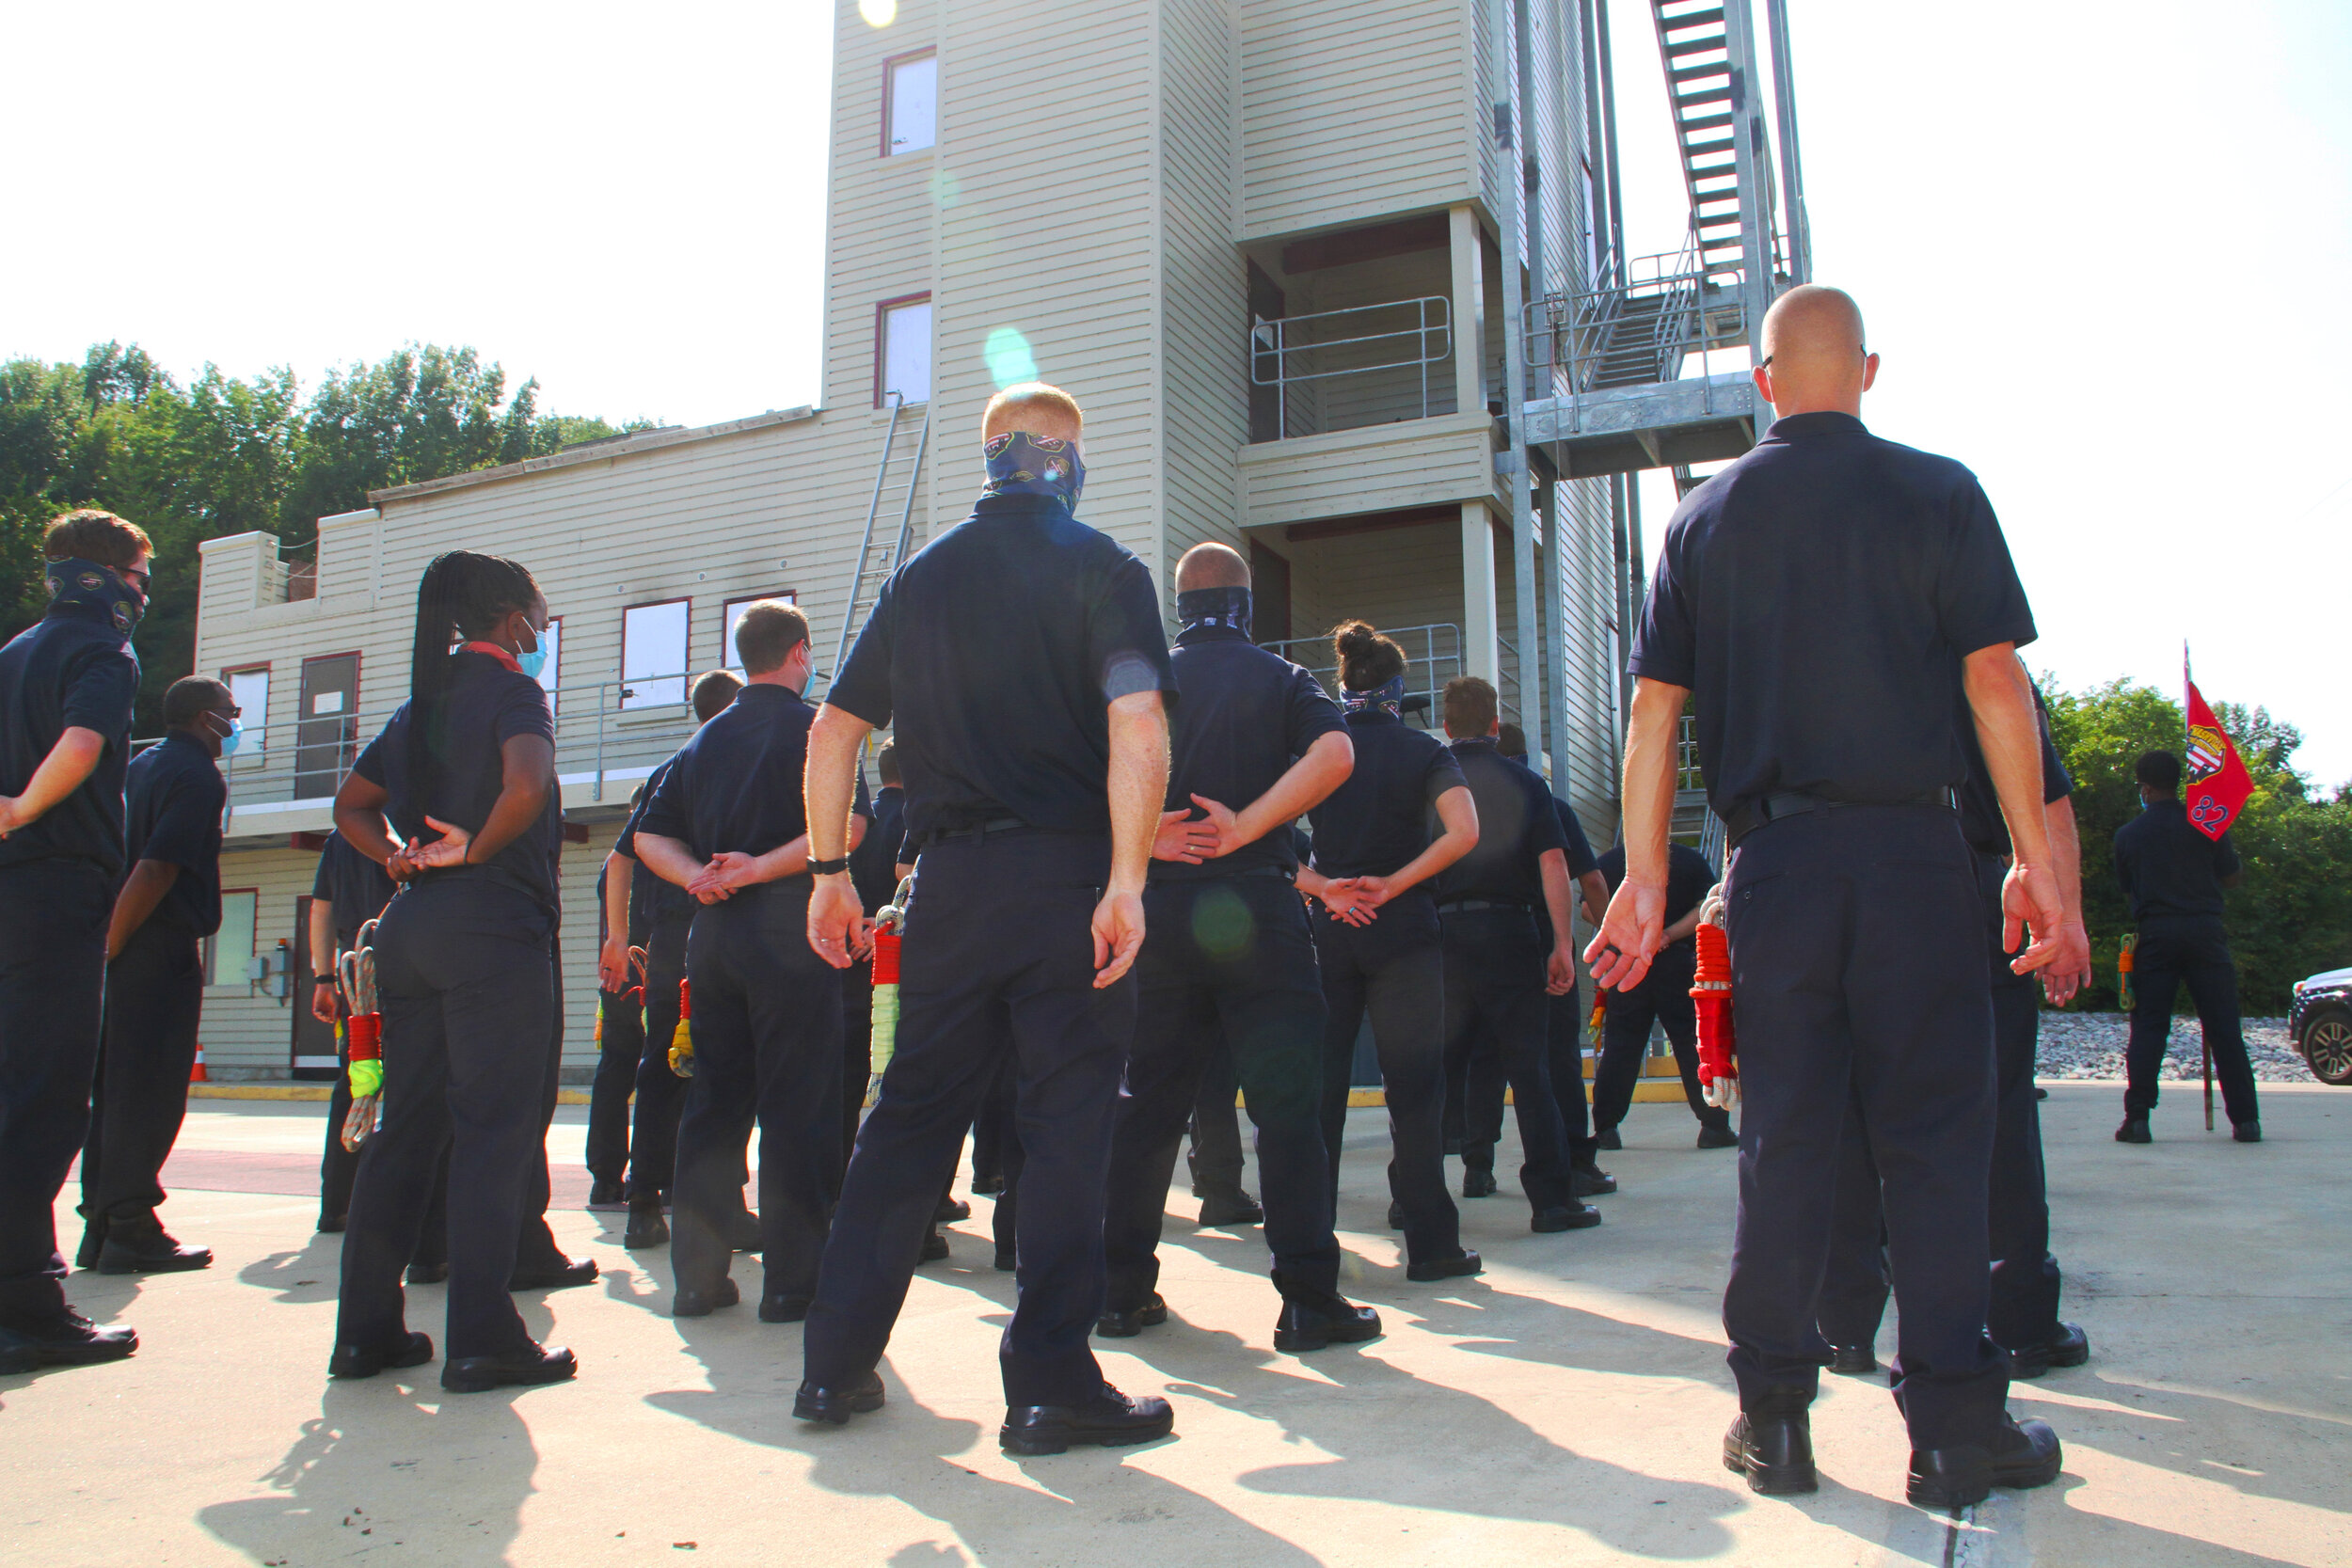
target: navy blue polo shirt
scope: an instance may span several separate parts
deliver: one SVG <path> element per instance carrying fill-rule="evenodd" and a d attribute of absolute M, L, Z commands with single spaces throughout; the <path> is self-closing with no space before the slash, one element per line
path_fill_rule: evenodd
<path fill-rule="evenodd" d="M 355 943 L 360 925 L 379 916 L 397 890 L 383 867 L 337 832 L 331 834 L 318 863 L 311 891 L 313 898 L 327 901 L 339 947 L 348 949 Z"/>
<path fill-rule="evenodd" d="M 553 744 L 553 724 L 546 692 L 536 682 L 485 654 L 461 650 L 452 655 L 451 682 L 429 712 L 427 733 L 432 777 L 421 787 L 409 766 L 414 701 L 404 703 L 358 759 L 353 771 L 384 788 L 389 797 L 387 814 L 399 837 L 431 844 L 440 835 L 424 821 L 430 816 L 478 834 L 502 792 L 502 744 L 517 736 L 536 736 Z M 562 843 L 559 789 L 550 777 L 546 803 L 539 817 L 486 863 L 426 872 L 426 878 L 457 878 L 485 872 L 524 892 L 551 915 L 559 914 L 558 864 Z"/>
<path fill-rule="evenodd" d="M 627 925 L 626 944 L 642 947 L 646 942 L 656 916 L 660 888 L 672 886 L 638 862 L 629 859 L 630 884 L 626 915 Z M 609 863 L 599 867 L 596 886 L 596 901 L 599 915 L 599 933 L 607 931 L 603 914 L 611 867 Z"/>
<path fill-rule="evenodd" d="M 886 785 L 872 799 L 874 824 L 861 844 L 850 854 L 852 880 L 864 907 L 869 915 L 889 903 L 896 895 L 898 880 L 896 870 L 905 841 L 905 795 L 901 785 Z"/>
<path fill-rule="evenodd" d="M 2228 832 L 2212 841 L 2187 820 L 2184 803 L 2177 800 L 2151 803 L 2116 832 L 2114 842 L 2114 861 L 2120 884 L 2136 920 L 2172 918 L 2219 919 L 2226 909 L 2221 879 L 2237 874 L 2243 866 Z"/>
<path fill-rule="evenodd" d="M 944 532 L 892 575 L 825 701 L 877 727 L 892 726 L 907 797 L 908 832 L 917 845 L 936 833 L 1009 817 L 1042 830 L 1108 835 L 1108 704 L 1123 696 L 1158 689 L 1172 705 L 1178 691 L 1151 574 L 1132 553 L 1048 497 L 983 496 L 969 517 Z"/>
<path fill-rule="evenodd" d="M 1670 841 L 1664 926 L 1672 926 L 1699 905 L 1719 879 L 1704 856 L 1695 847 Z M 1625 878 L 1625 850 L 1621 845 L 1601 853 L 1596 863 L 1613 897 Z"/>
<path fill-rule="evenodd" d="M 178 875 L 150 918 L 195 937 L 209 936 L 218 929 L 221 918 L 218 868 L 227 785 L 208 748 L 192 735 L 175 730 L 129 764 L 126 790 L 127 849 L 130 862 L 151 861 L 177 867 Z"/>
<path fill-rule="evenodd" d="M 1545 902 L 1539 862 L 1545 852 L 1566 849 L 1552 798 L 1542 781 L 1528 768 L 1501 754 L 1491 737 L 1473 737 L 1454 741 L 1450 747 L 1477 808 L 1480 839 L 1470 852 L 1438 876 L 1434 892 L 1439 903 L 1465 898 L 1518 902 L 1535 909 Z"/>
<path fill-rule="evenodd" d="M 2006 858 L 2013 848 L 1994 786 L 1981 752 L 1973 718 L 1963 694 L 1959 730 L 1969 770 L 1958 796 L 1963 834 L 1979 851 Z M 2071 779 L 2056 749 L 2050 728 L 2047 706 L 2038 688 L 2034 690 L 2045 805 L 2071 796 Z"/>
<path fill-rule="evenodd" d="M 98 734 L 107 744 L 86 781 L 37 821 L 0 838 L 0 867 L 54 858 L 88 860 L 110 879 L 121 876 L 125 863 L 124 799 L 133 703 L 141 674 L 137 660 L 121 633 L 100 609 L 55 603 L 41 620 L 0 647 L 0 795 L 20 796 L 67 728 L 84 728 Z"/>
<path fill-rule="evenodd" d="M 675 753 L 650 772 L 615 843 L 614 849 L 637 866 L 632 873 L 630 913 L 632 934 L 642 922 L 649 937 L 653 927 L 671 922 L 689 922 L 698 903 L 681 888 L 647 869 L 637 857 L 635 836 L 648 803 L 675 757 Z M 630 941 L 635 944 L 639 939 L 633 934 Z"/>
<path fill-rule="evenodd" d="M 701 862 L 725 851 L 759 856 L 801 837 L 807 831 L 803 790 L 807 736 L 816 711 L 796 691 L 773 684 L 750 684 L 739 690 L 728 706 L 700 728 L 659 776 L 659 784 L 649 790 L 632 833 L 648 833 L 679 841 Z M 861 774 L 855 795 L 856 815 L 872 816 Z"/>
<path fill-rule="evenodd" d="M 1851 416 L 1822 411 L 1776 420 L 1762 442 L 1686 497 L 1667 531 L 1629 663 L 1633 673 L 1694 691 L 1696 744 L 1712 808 L 1728 821 L 1767 794 L 1790 790 L 1849 802 L 1901 802 L 1964 780 L 1959 661 L 1992 644 L 2030 642 L 2037 633 L 1994 510 L 1972 473 L 1958 463 L 1874 437 Z"/>
<path fill-rule="evenodd" d="M 1171 658 L 1182 700 L 1172 718 L 1170 780 L 1166 807 L 1202 816 L 1191 800 L 1197 794 L 1239 811 L 1263 796 L 1320 736 L 1347 730 L 1340 707 L 1307 671 L 1253 643 L 1236 627 L 1201 625 L 1181 632 Z M 1150 870 L 1153 880 L 1182 880 L 1231 877 L 1268 870 L 1292 875 L 1297 864 L 1291 834 L 1274 831 L 1225 857 L 1196 865 L 1154 860 Z"/>
<path fill-rule="evenodd" d="M 1388 876 L 1401 869 L 1432 843 L 1432 807 L 1447 790 L 1467 784 L 1454 754 L 1438 739 L 1375 707 L 1347 714 L 1344 720 L 1356 752 L 1352 775 L 1308 815 L 1312 832 L 1312 863 L 1317 873 L 1334 879 L 1364 875 Z"/>
<path fill-rule="evenodd" d="M 1565 853 L 1566 870 L 1571 879 L 1580 879 L 1597 869 L 1597 860 L 1577 814 L 1565 799 L 1554 795 L 1552 799 Z M 1512 755 L 1509 759 L 1541 781 L 1529 760 L 1523 755 Z"/>

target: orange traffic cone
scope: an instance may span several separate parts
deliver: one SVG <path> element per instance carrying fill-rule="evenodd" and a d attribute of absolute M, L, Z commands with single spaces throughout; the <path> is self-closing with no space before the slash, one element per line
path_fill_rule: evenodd
<path fill-rule="evenodd" d="M 189 1082 L 194 1083 L 209 1082 L 209 1076 L 206 1069 L 203 1049 L 199 1041 L 196 1053 Z"/>

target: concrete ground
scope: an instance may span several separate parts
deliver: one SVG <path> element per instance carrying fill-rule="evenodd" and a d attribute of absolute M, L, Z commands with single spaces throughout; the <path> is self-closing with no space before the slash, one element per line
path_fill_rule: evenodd
<path fill-rule="evenodd" d="M 2169 1093 L 2150 1148 L 2114 1146 L 2115 1085 L 2063 1084 L 2045 1106 L 2058 1250 L 2068 1271 L 2067 1315 L 2088 1324 L 2095 1359 L 2014 1391 L 2014 1409 L 2052 1419 L 2067 1443 L 2066 1473 L 2048 1489 L 1996 1497 L 1956 1525 L 1903 1504 L 1904 1437 L 1883 1385 L 1828 1377 L 1814 1417 L 1823 1490 L 1796 1501 L 1756 1498 L 1719 1465 L 1720 1433 L 1734 1411 L 1716 1312 L 1730 1235 L 1732 1156 L 1693 1151 L 1687 1111 L 1636 1106 L 1600 1229 L 1535 1238 L 1512 1195 L 1465 1204 L 1465 1235 L 1490 1265 L 1481 1280 L 1411 1286 L 1383 1219 L 1379 1112 L 1353 1113 L 1342 1213 L 1352 1292 L 1382 1309 L 1387 1338 L 1295 1359 L 1271 1351 L 1273 1307 L 1256 1231 L 1205 1232 L 1173 1220 L 1163 1254 L 1170 1324 L 1102 1349 L 1115 1382 L 1175 1401 L 1178 1436 L 1156 1445 L 1016 1462 L 998 1452 L 994 1342 L 1012 1298 L 977 1220 L 957 1228 L 952 1261 L 921 1272 L 884 1370 L 889 1406 L 843 1431 L 791 1420 L 801 1330 L 759 1323 L 747 1307 L 691 1323 L 667 1319 L 667 1254 L 623 1252 L 615 1216 L 583 1213 L 576 1177 L 559 1180 L 558 1235 L 606 1267 L 597 1287 L 526 1299 L 532 1330 L 580 1352 L 577 1384 L 445 1399 L 434 1366 L 350 1385 L 326 1381 L 339 1239 L 311 1233 L 320 1106 L 204 1102 L 191 1115 L 166 1217 L 220 1258 L 205 1275 L 72 1280 L 80 1306 L 140 1329 L 142 1352 L 121 1365 L 0 1378 L 0 1561 L 37 1563 L 486 1563 L 1195 1564 L 1729 1561 L 1750 1564 L 2342 1564 L 2352 1561 L 2352 1209 L 2343 1198 L 2352 1092 L 2265 1085 L 2265 1146 L 2203 1133 L 2191 1091 Z M 411 1323 L 439 1336 L 441 1291 L 411 1292 Z M 552 1147 L 576 1172 L 580 1113 L 565 1110 Z"/>

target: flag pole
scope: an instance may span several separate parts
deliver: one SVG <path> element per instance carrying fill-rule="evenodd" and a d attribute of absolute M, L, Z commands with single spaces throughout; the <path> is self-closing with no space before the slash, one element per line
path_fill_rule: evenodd
<path fill-rule="evenodd" d="M 2201 1017 L 2200 1024 L 2204 1119 L 2205 1129 L 2209 1133 L 2215 1130 L 2214 1091 L 2210 1037 L 2206 1033 Z M 2184 705 L 2186 710 L 2189 690 L 2193 687 L 2188 641 L 2184 639 Z"/>

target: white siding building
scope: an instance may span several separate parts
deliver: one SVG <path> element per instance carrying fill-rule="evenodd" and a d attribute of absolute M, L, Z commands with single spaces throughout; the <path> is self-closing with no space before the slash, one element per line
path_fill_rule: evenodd
<path fill-rule="evenodd" d="M 1602 844 L 1613 839 L 1622 540 L 1608 477 L 1564 480 L 1534 451 L 1530 539 L 1516 540 L 1505 394 L 1506 294 L 1532 299 L 1586 292 L 1610 244 L 1594 200 L 1591 8 L 1573 0 L 1041 0 L 988 7 L 904 0 L 879 28 L 844 0 L 835 25 L 822 405 L 612 439 L 534 461 L 376 493 L 368 510 L 321 520 L 315 596 L 289 601 L 274 539 L 238 535 L 205 545 L 196 669 L 237 681 L 254 740 L 233 761 L 224 886 L 244 891 L 217 944 L 203 1041 L 215 1077 L 282 1077 L 330 1050 L 243 959 L 294 944 L 336 780 L 404 695 L 415 583 L 434 554 L 459 546 L 514 556 L 536 573 L 560 625 L 553 685 L 564 808 L 567 1077 L 583 1077 L 593 1048 L 594 879 L 637 781 L 689 734 L 683 677 L 733 661 L 724 638 L 732 610 L 758 595 L 789 594 L 811 615 L 822 672 L 852 618 L 850 586 L 869 518 L 885 547 L 906 517 L 914 545 L 963 515 L 977 487 L 979 411 L 999 385 L 1036 375 L 1071 388 L 1089 412 L 1087 517 L 1140 554 L 1167 587 L 1175 558 L 1202 539 L 1241 547 L 1259 569 L 1259 637 L 1327 667 L 1327 629 L 1353 614 L 1402 631 L 1424 691 L 1465 671 L 1494 677 Z M 1535 196 L 1522 224 L 1506 200 L 1521 173 L 1496 137 L 1497 100 L 1515 104 Z M 1517 650 L 1549 643 L 1560 706 L 1537 703 Z M 1536 625 L 1519 626 L 1515 556 L 1534 565 Z"/>

